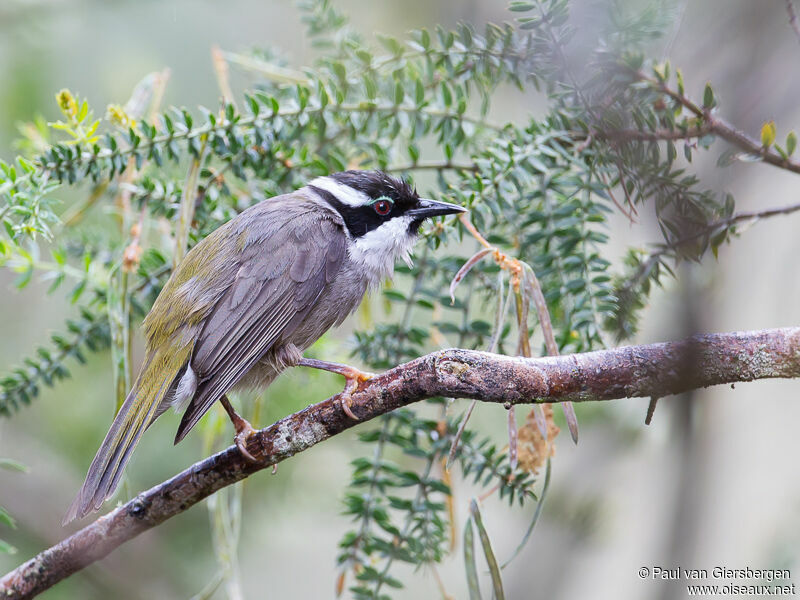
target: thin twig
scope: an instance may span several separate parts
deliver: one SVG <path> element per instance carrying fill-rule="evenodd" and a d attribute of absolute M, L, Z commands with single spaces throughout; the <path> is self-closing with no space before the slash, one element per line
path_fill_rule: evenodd
<path fill-rule="evenodd" d="M 620 186 L 625 196 L 627 204 L 630 208 L 631 214 L 637 216 L 638 216 L 638 212 L 628 190 L 621 161 L 617 158 L 616 163 L 618 171 L 619 179 Z"/>
<path fill-rule="evenodd" d="M 800 211 L 800 202 L 782 207 L 768 209 L 761 211 L 745 211 L 737 213 L 727 218 L 712 222 L 700 230 L 679 239 L 662 245 L 651 253 L 643 260 L 635 273 L 622 286 L 622 291 L 628 291 L 634 288 L 662 256 L 702 237 L 711 234 L 716 231 L 728 228 L 733 225 L 740 222 L 751 221 L 755 222 L 759 220 L 776 216 L 785 216 Z"/>
<path fill-rule="evenodd" d="M 406 164 L 394 165 L 389 166 L 384 170 L 387 172 L 400 172 L 424 170 L 428 170 L 445 171 L 444 170 L 478 172 L 479 168 L 477 164 L 471 163 L 456 163 L 449 161 L 420 161 Z"/>
<path fill-rule="evenodd" d="M 715 134 L 750 154 L 760 157 L 762 161 L 792 172 L 800 173 L 800 161 L 790 158 L 785 158 L 770 148 L 766 148 L 761 142 L 749 136 L 728 123 L 723 119 L 712 114 L 711 109 L 700 106 L 684 95 L 670 88 L 663 82 L 651 77 L 640 71 L 635 71 L 635 77 L 641 81 L 646 82 L 662 93 L 670 97 L 696 116 L 702 119 L 709 132 Z"/>
<path fill-rule="evenodd" d="M 598 171 L 598 174 L 605 187 L 605 190 L 616 207 L 629 221 L 632 225 L 636 223 L 632 213 L 628 212 L 617 199 L 613 192 L 613 187 L 608 181 L 605 175 L 602 171 Z"/>
<path fill-rule="evenodd" d="M 700 126 L 674 129 L 637 130 L 633 129 L 603 130 L 594 130 L 590 135 L 598 139 L 616 142 L 639 141 L 675 141 L 688 140 L 698 138 L 714 133 L 714 129 L 710 123 L 705 123 Z M 583 132 L 576 132 L 575 135 L 577 139 L 588 136 Z"/>

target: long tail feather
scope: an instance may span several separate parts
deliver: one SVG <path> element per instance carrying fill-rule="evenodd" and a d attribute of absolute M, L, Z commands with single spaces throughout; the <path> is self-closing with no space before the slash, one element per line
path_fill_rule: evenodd
<path fill-rule="evenodd" d="M 155 360 L 147 361 L 140 375 L 115 418 L 105 438 L 91 463 L 85 480 L 78 494 L 66 514 L 63 524 L 84 516 L 90 512 L 99 509 L 102 505 L 116 490 L 125 467 L 144 432 L 154 420 L 158 408 L 164 399 L 179 369 L 170 364 L 165 365 L 155 356 Z M 156 368 L 159 379 L 147 376 Z"/>

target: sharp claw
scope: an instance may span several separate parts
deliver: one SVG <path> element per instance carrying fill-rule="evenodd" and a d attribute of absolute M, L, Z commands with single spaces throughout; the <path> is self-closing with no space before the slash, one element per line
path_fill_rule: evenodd
<path fill-rule="evenodd" d="M 250 438 L 257 433 L 248 421 L 239 417 L 239 419 L 236 423 L 236 434 L 234 437 L 235 444 L 245 459 L 250 462 L 258 462 L 258 459 L 249 452 L 247 448 L 247 443 Z"/>
<path fill-rule="evenodd" d="M 367 372 L 358 371 L 352 376 L 346 377 L 346 385 L 343 391 L 340 395 L 339 401 L 342 409 L 349 418 L 356 421 L 361 420 L 353 412 L 350 406 L 352 400 L 351 395 L 359 386 L 360 384 L 365 382 L 374 377 L 374 374 Z"/>
<path fill-rule="evenodd" d="M 339 401 L 342 409 L 349 418 L 356 421 L 360 420 L 352 411 L 350 407 L 351 399 L 349 392 L 345 391 L 340 395 L 340 399 Z"/>
<path fill-rule="evenodd" d="M 339 396 L 339 403 L 344 413 L 352 420 L 359 420 L 350 407 L 352 393 L 357 390 L 361 384 L 375 377 L 375 374 L 367 372 L 345 365 L 313 359 L 302 358 L 297 365 L 325 370 L 342 375 L 346 380 L 345 388 Z"/>
<path fill-rule="evenodd" d="M 247 429 L 241 431 L 235 435 L 234 440 L 235 444 L 244 458 L 248 461 L 254 463 L 258 462 L 258 459 L 251 454 L 247 449 L 247 441 L 256 431 L 250 427 L 248 431 Z"/>

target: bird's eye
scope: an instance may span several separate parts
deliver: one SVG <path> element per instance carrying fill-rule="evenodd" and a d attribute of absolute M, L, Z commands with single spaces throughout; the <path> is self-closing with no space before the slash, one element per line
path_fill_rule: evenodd
<path fill-rule="evenodd" d="M 384 216 L 388 214 L 391 210 L 392 204 L 389 200 L 383 199 L 375 202 L 373 206 L 375 211 L 379 215 Z"/>

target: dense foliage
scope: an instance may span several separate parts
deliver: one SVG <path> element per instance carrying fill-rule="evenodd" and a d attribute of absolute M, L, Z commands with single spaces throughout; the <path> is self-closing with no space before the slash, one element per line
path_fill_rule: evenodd
<path fill-rule="evenodd" d="M 63 89 L 57 96 L 62 121 L 30 127 L 15 163 L 0 162 L 0 264 L 18 272 L 21 288 L 38 272 L 52 280 L 51 291 L 68 284 L 75 314 L 49 348 L 40 348 L 0 382 L 0 414 L 7 417 L 36 397 L 42 385 L 54 385 L 89 353 L 111 349 L 118 403 L 123 399 L 131 379 L 130 328 L 144 315 L 184 250 L 251 203 L 298 188 L 315 176 L 349 168 L 379 168 L 411 178 L 425 194 L 461 203 L 492 246 L 472 264 L 452 302 L 446 291 L 463 262 L 481 247 L 458 220 L 447 220 L 425 230 L 414 269 L 400 268 L 395 283 L 384 291 L 385 315 L 364 314 L 368 326 L 355 333 L 355 356 L 374 369 L 386 368 L 444 345 L 494 349 L 507 354 L 547 353 L 548 320 L 559 352 L 582 352 L 631 335 L 651 291 L 680 259 L 698 260 L 736 234 L 735 200 L 706 191 L 688 168 L 694 154 L 721 137 L 735 143 L 716 114 L 718 100 L 709 85 L 692 101 L 679 70 L 647 60 L 646 54 L 669 20 L 653 7 L 634 14 L 615 3 L 592 35 L 576 46 L 566 0 L 511 2 L 512 23 L 416 31 L 401 40 L 385 37 L 365 41 L 326 0 L 301 3 L 310 42 L 319 50 L 316 62 L 300 71 L 290 68 L 270 48 L 224 58 L 251 71 L 255 86 L 239 100 L 222 86 L 225 100 L 220 109 L 158 111 L 162 80 L 154 73 L 141 82 L 126 105 L 111 105 L 102 119 L 95 117 L 88 103 Z M 551 454 L 552 414 L 546 411 L 528 418 L 506 451 L 504 440 L 490 440 L 470 424 L 462 434 L 450 400 L 441 399 L 421 408 L 397 411 L 360 433 L 366 457 L 356 460 L 344 504 L 355 525 L 342 541 L 338 559 L 356 598 L 384 598 L 403 583 L 391 573 L 393 564 L 434 565 L 451 551 L 449 459 L 479 485 L 521 505 L 534 498 L 535 475 Z M 623 265 L 608 261 L 608 221 L 613 212 L 634 220 L 644 210 L 655 212 L 664 238 L 648 248 L 630 247 Z M 795 134 L 778 147 L 774 124 L 766 124 L 759 143 L 744 136 L 720 155 L 720 167 L 744 157 L 794 169 Z M 464 531 L 466 569 L 473 597 L 479 597 L 472 527 L 489 562 L 495 596 L 502 597 L 502 584 L 477 502 Z M 545 95 L 548 113 L 512 122 L 491 122 L 493 102 L 510 88 Z M 537 284 L 543 290 L 547 310 L 534 310 Z"/>

